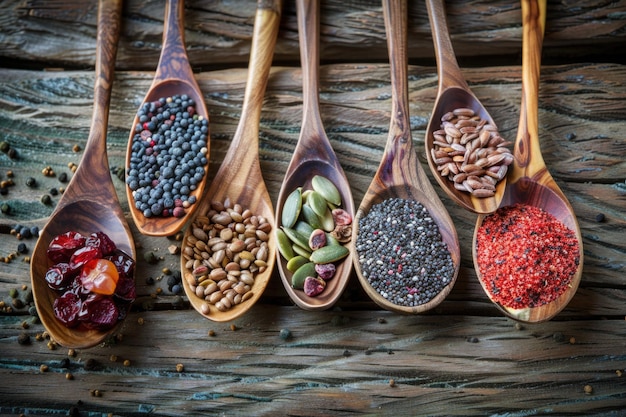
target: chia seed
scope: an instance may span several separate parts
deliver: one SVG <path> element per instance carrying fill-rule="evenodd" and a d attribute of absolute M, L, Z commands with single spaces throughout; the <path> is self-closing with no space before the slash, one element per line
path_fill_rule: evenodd
<path fill-rule="evenodd" d="M 387 300 L 397 305 L 412 307 L 427 303 L 443 290 L 452 280 L 455 269 L 450 253 L 433 218 L 425 207 L 418 202 L 396 198 L 391 198 L 373 206 L 367 215 L 359 219 L 359 231 L 355 245 L 362 274 L 373 288 Z"/>
<path fill-rule="evenodd" d="M 190 205 L 195 203 L 195 199 L 191 196 L 204 176 L 207 163 L 208 143 L 208 120 L 196 113 L 195 102 L 186 95 L 174 96 L 144 103 L 138 112 L 138 120 L 131 146 L 130 162 L 125 175 L 125 182 L 132 191 L 135 208 L 143 213 L 145 217 L 161 216 L 165 217 L 172 216 L 181 217 L 185 210 L 174 210 L 174 202 L 186 202 Z"/>

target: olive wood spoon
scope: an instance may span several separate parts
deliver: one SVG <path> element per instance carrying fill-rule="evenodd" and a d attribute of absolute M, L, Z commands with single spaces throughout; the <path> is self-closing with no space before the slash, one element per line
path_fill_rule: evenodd
<path fill-rule="evenodd" d="M 339 192 L 344 210 L 354 219 L 354 204 L 350 187 L 344 172 L 325 132 L 321 118 L 319 106 L 319 44 L 320 6 L 318 0 L 296 0 L 303 87 L 303 120 L 298 141 L 283 181 L 278 197 L 276 218 L 279 228 L 282 215 L 282 209 L 288 195 L 297 188 L 310 189 L 312 179 L 316 174 L 325 177 L 335 185 Z M 352 271 L 352 254 L 350 253 L 338 264 L 333 278 L 327 281 L 323 292 L 313 297 L 308 296 L 301 290 L 294 289 L 291 284 L 292 273 L 287 269 L 287 264 L 278 251 L 278 270 L 285 288 L 292 301 L 304 310 L 323 310 L 332 307 L 344 291 Z"/>
<path fill-rule="evenodd" d="M 164 21 L 163 44 L 159 61 L 153 81 L 142 103 L 156 101 L 162 98 L 185 94 L 195 101 L 197 114 L 208 120 L 209 116 L 203 96 L 195 78 L 186 53 L 184 37 L 184 0 L 167 0 Z M 167 217 L 159 216 L 147 217 L 134 205 L 133 191 L 126 185 L 126 192 L 131 214 L 135 225 L 142 234 L 154 236 L 169 236 L 173 235 L 182 229 L 197 209 L 198 204 L 192 204 L 186 211 L 184 216 L 180 217 L 171 216 Z M 136 134 L 134 128 L 138 122 L 138 116 L 135 116 L 130 132 L 127 150 L 126 168 L 130 167 L 130 161 L 133 138 Z M 204 168 L 205 173 L 203 178 L 191 195 L 195 196 L 198 201 L 203 194 L 207 183 L 208 163 Z M 207 161 L 209 157 L 210 141 L 207 138 Z"/>
<path fill-rule="evenodd" d="M 413 307 L 403 306 L 390 302 L 372 287 L 362 273 L 359 262 L 355 262 L 355 269 L 362 286 L 371 299 L 382 308 L 404 314 L 415 314 L 424 312 L 440 304 L 450 291 L 456 280 L 460 265 L 460 252 L 457 234 L 451 218 L 420 165 L 413 147 L 409 115 L 408 92 L 407 31 L 407 1 L 383 0 L 383 7 L 391 71 L 392 103 L 390 127 L 385 148 L 380 165 L 358 209 L 355 224 L 356 233 L 353 242 L 358 235 L 358 221 L 367 215 L 372 206 L 391 198 L 398 198 L 416 201 L 422 204 L 429 212 L 438 225 L 441 235 L 449 250 L 455 269 L 451 282 L 437 295 L 427 303 Z M 353 256 L 358 260 L 358 253 Z M 355 245 L 351 248 L 356 252 Z"/>
<path fill-rule="evenodd" d="M 282 0 L 258 0 L 258 6 L 255 18 L 248 75 L 240 121 L 225 157 L 207 193 L 199 203 L 197 215 L 204 215 L 211 207 L 211 201 L 222 202 L 229 200 L 232 205 L 239 204 L 244 210 L 249 209 L 253 215 L 262 216 L 274 227 L 275 222 L 272 202 L 262 176 L 258 155 L 259 139 L 259 126 L 264 96 L 270 72 L 274 50 L 280 23 Z M 189 286 L 187 279 L 183 279 L 183 287 L 193 307 L 206 318 L 218 322 L 233 320 L 248 311 L 260 297 L 264 291 L 271 277 L 275 261 L 275 241 L 273 233 L 269 233 L 267 265 L 264 271 L 256 274 L 251 290 L 251 298 L 224 311 L 218 310 L 215 306 L 196 296 Z M 186 266 L 186 260 L 183 256 L 181 260 L 181 269 L 186 276 L 192 272 Z M 187 240 L 192 234 L 192 227 L 188 227 L 183 242 L 183 247 L 187 247 Z M 203 311 L 203 305 L 210 308 Z"/>
<path fill-rule="evenodd" d="M 65 327 L 54 315 L 53 304 L 59 294 L 48 287 L 44 277 L 49 265 L 47 249 L 53 238 L 68 231 L 75 231 L 87 236 L 95 232 L 102 231 L 110 237 L 119 249 L 136 258 L 133 238 L 121 207 L 112 181 L 107 157 L 106 138 L 110 102 L 119 34 L 122 0 L 100 0 L 98 11 L 96 62 L 95 67 L 94 105 L 90 131 L 81 162 L 61 198 L 56 208 L 41 232 L 31 258 L 30 268 L 34 300 L 40 319 L 53 340 L 67 348 L 88 348 L 100 343 L 116 331 L 121 322 L 109 330 L 104 331 Z"/>
<path fill-rule="evenodd" d="M 506 178 L 499 181 L 494 195 L 489 197 L 477 197 L 467 192 L 456 189 L 453 182 L 439 172 L 430 151 L 435 148 L 433 132 L 440 129 L 442 116 L 455 109 L 462 108 L 469 108 L 474 110 L 475 114 L 490 124 L 495 125 L 491 116 L 480 101 L 470 89 L 462 74 L 455 56 L 447 25 L 445 8 L 443 0 L 426 0 L 436 56 L 438 75 L 438 91 L 433 110 L 427 127 L 425 140 L 426 156 L 430 168 L 433 175 L 446 194 L 462 207 L 472 212 L 486 214 L 496 210 L 503 196 Z"/>
<path fill-rule="evenodd" d="M 567 290 L 553 302 L 535 308 L 514 309 L 503 306 L 494 301 L 497 307 L 510 317 L 523 322 L 541 322 L 549 320 L 559 313 L 568 303 L 576 292 L 582 275 L 583 263 L 583 249 L 581 233 L 574 211 L 566 198 L 550 174 L 545 164 L 541 153 L 538 130 L 538 103 L 541 54 L 546 14 L 546 0 L 522 0 L 523 38 L 522 65 L 522 98 L 519 125 L 514 150 L 514 160 L 509 170 L 506 189 L 500 207 L 508 206 L 520 203 L 540 208 L 551 214 L 576 233 L 579 245 L 579 261 L 578 268 Z M 478 277 L 487 295 L 491 296 L 482 280 L 477 260 L 476 246 L 477 232 L 486 216 L 481 214 L 477 220 L 473 241 L 473 260 Z"/>

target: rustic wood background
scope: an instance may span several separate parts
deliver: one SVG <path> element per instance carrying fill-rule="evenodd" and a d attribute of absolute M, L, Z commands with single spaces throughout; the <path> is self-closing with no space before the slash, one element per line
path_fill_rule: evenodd
<path fill-rule="evenodd" d="M 28 312 L 29 267 L 26 253 L 0 264 L 0 300 L 11 305 L 10 291 L 15 288 L 27 305 L 0 313 L 0 415 L 61 415 L 77 409 L 83 415 L 346 415 L 623 415 L 626 404 L 626 215 L 626 1 L 549 1 L 539 103 L 540 135 L 546 164 L 574 207 L 582 230 L 586 258 L 581 286 L 569 306 L 551 322 L 524 326 L 500 315 L 483 292 L 473 270 L 470 245 L 476 216 L 458 208 L 438 189 L 454 220 L 462 246 L 462 271 L 450 295 L 437 310 L 421 316 L 400 316 L 377 308 L 363 293 L 355 276 L 334 310 L 322 312 L 306 312 L 291 304 L 277 274 L 256 307 L 233 323 L 217 324 L 201 318 L 182 297 L 169 293 L 161 269 L 179 269 L 179 259 L 167 249 L 181 243 L 174 238 L 151 238 L 134 233 L 139 255 L 137 279 L 139 296 L 118 340 L 68 356 L 68 350 L 34 338 L 44 330 Z M 0 182 L 12 171 L 14 184 L 0 202 L 12 206 L 11 214 L 0 214 L 0 258 L 5 259 L 22 241 L 32 250 L 35 239 L 18 240 L 8 232 L 15 223 L 43 226 L 54 206 L 40 203 L 41 195 L 63 183 L 40 173 L 45 166 L 71 175 L 68 164 L 81 162 L 73 147 L 85 145 L 92 111 L 96 0 L 3 0 L 0 9 L 0 137 L 19 153 L 15 160 L 0 152 Z M 325 128 L 350 181 L 357 206 L 379 163 L 389 126 L 390 82 L 381 5 L 375 0 L 322 0 L 320 103 Z M 255 8 L 254 0 L 186 1 L 186 38 L 189 55 L 211 116 L 211 173 L 216 173 L 239 119 Z M 521 14 L 518 2 L 478 0 L 474 2 L 447 1 L 452 40 L 469 85 L 493 115 L 504 137 L 515 138 L 521 92 Z M 149 86 L 160 50 L 164 1 L 126 1 L 109 124 L 108 153 L 112 169 L 123 166 L 125 146 L 133 116 Z M 298 136 L 301 119 L 301 86 L 295 5 L 287 0 L 262 116 L 260 146 L 261 167 L 274 202 Z M 438 87 L 425 3 L 411 1 L 409 20 L 410 58 L 409 79 L 413 137 L 422 166 L 428 170 L 423 154 L 423 137 Z M 128 208 L 121 179 L 114 178 L 124 210 Z M 156 254 L 159 262 L 150 265 L 142 257 L 147 251 Z M 18 345 L 19 334 L 31 335 L 31 345 Z M 38 180 L 36 189 L 24 185 L 28 176 Z M 290 329 L 292 338 L 280 338 L 280 329 Z"/>

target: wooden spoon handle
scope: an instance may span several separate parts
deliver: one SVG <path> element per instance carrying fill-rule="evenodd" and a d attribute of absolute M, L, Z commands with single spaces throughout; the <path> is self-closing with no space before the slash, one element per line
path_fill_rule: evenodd
<path fill-rule="evenodd" d="M 163 45 L 153 84 L 154 85 L 163 80 L 173 78 L 186 80 L 195 83 L 195 79 L 189 63 L 185 45 L 184 22 L 184 0 L 167 0 L 164 21 Z"/>
<path fill-rule="evenodd" d="M 448 28 L 444 0 L 427 0 L 426 2 L 434 45 L 437 64 L 439 88 L 440 92 L 451 86 L 457 86 L 464 89 L 469 90 L 467 83 L 462 74 L 455 55 Z"/>
<path fill-rule="evenodd" d="M 88 169 L 93 178 L 103 178 L 110 175 L 106 147 L 106 138 L 112 87 L 115 67 L 115 61 L 120 33 L 121 20 L 122 0 L 100 0 L 98 10 L 96 56 L 95 70 L 94 101 L 90 132 L 79 168 Z"/>
<path fill-rule="evenodd" d="M 303 83 L 303 120 L 308 120 L 312 122 L 308 127 L 313 129 L 318 133 L 325 137 L 319 109 L 319 45 L 320 5 L 318 0 L 296 0 L 299 37 L 299 42 Z"/>
<path fill-rule="evenodd" d="M 523 25 L 522 68 L 522 96 L 518 131 L 514 149 L 515 165 L 516 175 L 532 177 L 535 172 L 543 169 L 545 165 L 541 152 L 538 134 L 538 101 L 542 46 L 546 16 L 546 0 L 521 0 Z"/>

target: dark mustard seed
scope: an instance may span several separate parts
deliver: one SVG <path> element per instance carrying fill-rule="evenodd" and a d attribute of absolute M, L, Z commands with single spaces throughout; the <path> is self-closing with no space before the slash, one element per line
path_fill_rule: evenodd
<path fill-rule="evenodd" d="M 62 183 L 66 183 L 68 180 L 68 176 L 66 172 L 61 172 L 58 177 L 58 180 Z"/>
<path fill-rule="evenodd" d="M 355 245 L 362 274 L 376 291 L 393 304 L 412 307 L 427 303 L 451 283 L 455 270 L 449 250 L 443 239 L 436 223 L 426 208 L 417 201 L 391 198 L 373 206 L 367 215 L 359 219 L 359 231 Z"/>

